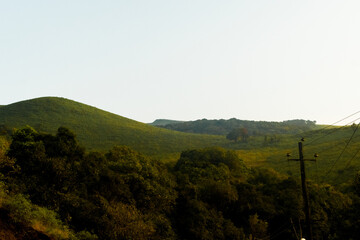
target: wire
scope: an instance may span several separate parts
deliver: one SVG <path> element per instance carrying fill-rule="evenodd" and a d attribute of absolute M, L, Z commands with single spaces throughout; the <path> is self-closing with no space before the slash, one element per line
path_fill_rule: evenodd
<path fill-rule="evenodd" d="M 266 239 L 270 240 L 275 238 L 281 234 L 287 231 L 289 231 L 289 228 L 291 223 L 286 222 L 282 225 L 275 231 L 273 233 L 271 236 L 268 236 L 262 239 L 266 240 Z"/>
<path fill-rule="evenodd" d="M 301 138 L 299 137 L 308 138 L 319 133 L 322 131 L 331 127 L 335 127 L 335 125 L 359 113 L 360 113 L 360 110 L 356 112 L 329 125 L 326 125 L 326 126 L 322 128 L 317 130 L 313 130 L 301 133 L 294 135 L 295 138 Z M 360 118 L 357 118 L 357 119 L 350 122 L 339 128 L 335 128 L 335 130 L 334 131 L 329 133 L 324 136 L 322 136 L 308 143 L 304 144 L 304 146 L 308 145 L 316 141 L 333 133 L 341 129 L 342 129 L 348 125 L 360 119 Z M 292 150 L 296 151 L 296 149 L 292 147 L 290 152 L 292 152 Z"/>
<path fill-rule="evenodd" d="M 335 127 L 335 125 L 355 115 L 359 113 L 360 113 L 360 110 L 350 115 L 335 122 L 322 128 L 315 130 L 308 131 L 304 133 L 299 133 L 296 135 L 294 136 L 299 137 L 303 137 L 308 138 L 312 135 L 313 135 L 318 132 L 320 132 L 326 129 L 333 127 Z M 344 124 L 347 125 L 349 124 Z"/>
<path fill-rule="evenodd" d="M 344 121 L 345 120 L 356 115 L 356 114 L 360 113 L 360 111 L 358 111 L 354 113 L 349 115 L 348 116 L 337 121 L 320 129 L 306 132 L 302 134 L 304 137 L 308 138 L 315 135 L 316 134 L 320 134 L 325 130 L 335 126 L 337 124 Z M 311 141 L 304 144 L 303 146 L 307 146 L 319 140 L 337 132 L 345 128 L 349 127 L 350 124 L 354 124 L 357 120 L 360 120 L 360 117 L 349 122 L 343 126 L 334 128 L 325 134 L 312 140 Z M 352 140 L 356 138 L 354 136 L 359 127 L 359 123 L 353 133 L 349 140 L 347 141 L 346 145 L 342 151 L 339 156 L 333 163 L 331 167 L 324 177 L 330 173 L 333 169 L 336 164 L 342 156 Z M 315 181 L 319 183 L 318 169 L 317 162 L 316 163 L 316 172 Z M 360 148 L 355 155 L 349 160 L 346 166 L 350 165 L 351 162 L 356 156 L 360 151 Z M 321 150 L 321 152 L 324 152 L 330 149 L 330 148 L 334 148 L 334 144 L 324 150 Z M 292 151 L 296 151 L 294 147 L 289 150 Z M 298 134 L 294 136 L 298 136 L 302 135 Z M 288 170 L 289 168 L 289 163 L 288 165 Z"/>
<path fill-rule="evenodd" d="M 298 235 L 295 227 L 293 221 L 291 217 L 290 220 L 290 221 L 293 228 L 294 234 L 295 232 L 296 239 L 300 239 Z"/>
<path fill-rule="evenodd" d="M 353 116 L 359 113 L 360 113 L 360 111 L 358 111 L 354 113 L 336 122 L 330 125 L 331 126 L 332 126 L 339 123 L 344 120 Z M 325 127 L 324 128 L 324 129 L 328 127 L 329 126 Z"/>
<path fill-rule="evenodd" d="M 337 128 L 336 128 L 332 131 L 315 139 L 303 145 L 305 145 L 305 146 L 310 144 L 314 142 L 319 140 L 320 139 L 328 136 L 338 131 L 347 127 L 351 124 L 357 122 L 355 121 L 360 120 L 360 117 L 352 121 L 341 127 Z M 318 131 L 319 132 L 325 129 L 324 127 L 323 129 Z"/>
<path fill-rule="evenodd" d="M 268 240 L 274 239 L 285 232 L 289 231 L 289 227 L 290 225 L 289 222 L 286 226 L 288 227 L 282 227 L 284 228 L 280 231 L 279 232 L 280 228 L 278 231 L 278 232 L 267 238 L 270 239 Z"/>
<path fill-rule="evenodd" d="M 330 169 L 325 175 L 328 175 L 333 169 L 335 165 L 341 157 L 342 156 L 346 149 L 349 145 L 349 144 L 353 138 L 359 127 L 360 123 L 359 123 L 353 133 L 350 138 L 347 142 L 345 146 L 337 159 L 335 160 Z"/>
<path fill-rule="evenodd" d="M 315 162 L 316 168 L 316 172 L 315 179 L 316 183 L 319 183 L 318 174 L 318 165 L 316 160 Z"/>
<path fill-rule="evenodd" d="M 360 147 L 355 154 L 353 156 L 347 163 L 345 167 L 345 169 L 348 168 L 352 160 L 355 159 L 355 158 L 360 151 Z"/>
<path fill-rule="evenodd" d="M 329 149 L 333 149 L 334 151 L 334 148 L 339 148 L 342 146 L 339 146 L 339 143 L 335 142 L 333 144 L 328 147 L 324 149 L 322 149 L 316 153 L 320 153 L 318 154 L 323 155 L 322 153 L 328 152 Z"/>
<path fill-rule="evenodd" d="M 335 124 L 337 124 L 359 113 L 360 113 L 360 110 L 344 118 L 333 123 L 329 125 L 327 125 L 324 127 L 318 130 L 315 131 L 321 131 L 331 127 L 335 126 Z"/>

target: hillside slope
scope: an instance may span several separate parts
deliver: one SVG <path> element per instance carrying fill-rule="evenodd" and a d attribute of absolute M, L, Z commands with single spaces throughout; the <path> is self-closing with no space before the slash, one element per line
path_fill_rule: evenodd
<path fill-rule="evenodd" d="M 298 143 L 302 137 L 304 137 L 303 148 L 304 159 L 314 159 L 314 153 L 318 155 L 316 161 L 305 161 L 306 177 L 318 183 L 322 183 L 326 182 L 338 186 L 345 184 L 350 184 L 353 180 L 356 173 L 360 171 L 360 134 L 359 127 L 354 126 L 345 126 L 337 127 L 329 126 L 319 130 L 310 131 L 302 134 L 285 136 L 280 134 L 280 142 L 273 145 L 266 145 L 248 149 L 244 149 L 237 150 L 238 155 L 248 166 L 255 167 L 272 168 L 279 172 L 300 178 L 299 162 L 295 161 L 288 161 L 286 156 L 289 152 L 291 155 L 290 159 L 297 159 L 299 155 L 298 151 Z"/>
<path fill-rule="evenodd" d="M 169 154 L 179 152 L 186 149 L 218 145 L 223 139 L 223 137 L 198 135 L 182 133 L 156 127 L 145 124 L 101 110 L 91 106 L 63 98 L 51 97 L 44 97 L 35 99 L 23 101 L 4 106 L 0 108 L 0 125 L 4 125 L 8 127 L 19 128 L 29 125 L 39 131 L 55 133 L 58 127 L 63 126 L 68 128 L 75 132 L 81 144 L 89 149 L 103 150 L 108 149 L 115 145 L 126 145 L 136 150 L 150 155 Z"/>

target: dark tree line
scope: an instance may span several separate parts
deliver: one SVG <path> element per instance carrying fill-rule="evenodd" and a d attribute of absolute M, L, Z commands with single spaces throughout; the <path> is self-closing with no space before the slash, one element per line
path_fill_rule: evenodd
<path fill-rule="evenodd" d="M 208 134 L 219 135 L 226 135 L 235 129 L 247 129 L 249 136 L 263 135 L 284 134 L 284 133 L 293 134 L 301 133 L 307 131 L 313 130 L 318 128 L 315 121 L 303 120 L 291 120 L 280 122 L 253 121 L 241 120 L 233 118 L 226 120 L 222 119 L 218 120 L 210 120 L 204 119 L 193 121 L 170 123 L 171 124 L 160 125 L 158 126 L 165 128 L 178 131 L 192 133 Z"/>
<path fill-rule="evenodd" d="M 59 128 L 56 135 L 41 134 L 29 127 L 15 131 L 7 155 L 9 161 L 1 166 L 2 180 L 11 194 L 20 193 L 28 196 L 32 203 L 42 206 L 57 212 L 64 223 L 76 232 L 87 232 L 77 239 L 237 239 L 241 240 L 260 239 L 298 239 L 304 219 L 299 181 L 291 177 L 283 176 L 272 170 L 247 168 L 234 152 L 218 148 L 212 148 L 184 151 L 174 166 L 170 167 L 136 152 L 126 146 L 117 146 L 104 153 L 96 152 L 86 152 L 78 143 L 74 133 L 63 127 Z M 341 193 L 331 186 L 309 183 L 311 205 L 314 222 L 313 226 L 315 239 L 357 239 L 360 233 L 360 178 L 358 173 L 348 194 Z"/>

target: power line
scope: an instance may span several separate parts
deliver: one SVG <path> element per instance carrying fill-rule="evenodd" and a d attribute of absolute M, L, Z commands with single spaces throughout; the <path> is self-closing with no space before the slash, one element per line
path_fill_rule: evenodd
<path fill-rule="evenodd" d="M 358 111 L 354 113 L 336 122 L 330 125 L 334 125 L 339 123 L 346 119 L 351 117 L 359 113 L 360 113 L 360 111 Z M 326 128 L 328 127 L 324 127 L 324 129 Z"/>
<path fill-rule="evenodd" d="M 264 238 L 262 239 L 267 240 L 267 239 L 269 240 L 273 239 L 285 232 L 289 230 L 290 223 L 286 222 L 280 226 L 276 231 L 272 231 L 274 232 L 269 236 L 267 236 Z"/>
<path fill-rule="evenodd" d="M 320 132 L 331 127 L 333 127 L 337 124 L 359 113 L 360 113 L 360 111 L 358 111 L 354 113 L 335 122 L 329 125 L 326 125 L 325 127 L 315 130 L 305 132 L 305 136 L 304 133 L 298 133 L 296 136 L 295 134 L 296 138 L 301 137 L 305 137 L 307 138 L 314 134 L 314 133 L 319 132 Z M 306 135 L 306 133 L 313 133 L 310 135 Z M 345 125 L 347 125 L 346 123 Z"/>
<path fill-rule="evenodd" d="M 333 123 L 322 128 L 316 130 L 312 130 L 301 133 L 294 135 L 295 138 L 299 138 L 301 137 L 308 138 L 313 135 L 317 133 L 322 131 L 331 127 L 335 127 L 335 125 L 359 113 L 360 113 L 360 111 L 358 111 L 354 113 Z M 350 123 L 346 124 L 345 125 L 345 126 L 349 124 Z M 353 122 L 357 120 L 352 121 Z M 360 119 L 359 117 L 358 119 Z"/>
<path fill-rule="evenodd" d="M 317 152 L 322 155 L 324 155 L 322 154 L 329 151 L 327 150 L 333 149 L 334 151 L 334 148 L 341 148 L 341 145 L 340 147 L 338 142 L 335 142 L 331 144 L 331 145 L 324 149 L 322 149 L 319 151 Z"/>
<path fill-rule="evenodd" d="M 341 157 L 345 151 L 346 149 L 349 145 L 354 136 L 357 131 L 359 127 L 360 123 L 359 123 L 351 136 L 347 142 L 345 146 L 342 151 L 338 157 L 334 162 L 329 170 L 325 175 L 328 175 L 333 169 L 335 165 Z"/>
<path fill-rule="evenodd" d="M 298 137 L 309 138 L 314 135 L 320 133 L 326 129 L 333 127 L 335 127 L 335 124 L 337 124 L 359 113 L 360 113 L 360 111 L 358 111 L 345 117 L 335 122 L 330 125 L 326 125 L 326 126 L 320 129 L 316 130 L 308 131 L 304 133 L 299 133 L 293 136 L 296 138 Z M 360 120 L 360 117 L 356 119 L 351 121 L 344 125 L 344 126 L 333 129 L 334 130 L 330 132 L 325 135 L 323 135 L 309 142 L 304 144 L 304 146 L 310 145 L 312 143 L 319 140 L 320 139 L 328 136 L 338 131 L 347 127 L 351 124 L 358 120 Z M 288 150 L 291 152 L 296 151 L 296 148 L 294 147 Z"/>
<path fill-rule="evenodd" d="M 324 127 L 316 131 L 321 131 L 331 127 L 334 126 L 336 125 L 334 124 L 337 124 L 359 113 L 360 113 L 360 111 L 358 111 L 344 118 L 333 123 L 329 125 L 327 125 Z"/>
<path fill-rule="evenodd" d="M 355 158 L 360 151 L 360 147 L 353 156 L 347 163 L 345 167 L 345 169 L 348 168 L 352 160 L 355 159 Z"/>
<path fill-rule="evenodd" d="M 305 146 L 310 144 L 314 142 L 319 140 L 320 139 L 328 136 L 338 131 L 347 127 L 351 124 L 357 122 L 355 121 L 360 120 L 360 117 L 358 118 L 354 120 L 353 120 L 345 125 L 341 127 L 336 128 L 332 131 L 313 140 L 306 144 Z M 318 132 L 320 132 L 326 129 L 327 127 L 324 128 L 317 131 Z"/>

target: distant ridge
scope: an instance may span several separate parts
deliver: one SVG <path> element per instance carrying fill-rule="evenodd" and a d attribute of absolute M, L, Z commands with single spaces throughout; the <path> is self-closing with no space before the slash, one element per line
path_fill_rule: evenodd
<path fill-rule="evenodd" d="M 162 126 L 170 124 L 174 124 L 183 123 L 186 121 L 173 120 L 165 119 L 156 119 L 154 122 L 150 123 L 149 124 L 153 126 Z"/>
<path fill-rule="evenodd" d="M 246 128 L 250 136 L 262 135 L 285 134 L 296 134 L 320 128 L 321 126 L 316 125 L 316 121 L 304 120 L 300 119 L 290 120 L 279 122 L 255 121 L 245 120 L 241 120 L 234 118 L 226 120 L 222 119 L 216 120 L 201 119 L 201 120 L 181 122 L 168 120 L 164 121 L 159 120 L 162 124 L 158 124 L 158 126 L 164 128 L 177 131 L 189 133 L 207 134 L 216 135 L 226 135 L 234 129 L 239 128 Z"/>
<path fill-rule="evenodd" d="M 151 155 L 176 153 L 191 148 L 211 146 L 218 145 L 222 138 L 214 136 L 205 136 L 193 134 L 187 134 L 156 127 L 143 123 L 138 122 L 97 108 L 68 99 L 56 97 L 43 97 L 34 99 L 23 101 L 0 107 L 0 125 L 13 128 L 20 128 L 29 125 L 42 132 L 55 133 L 58 127 L 62 126 L 66 127 L 75 132 L 81 144 L 89 149 L 106 150 L 116 145 L 127 145 L 138 151 Z"/>

